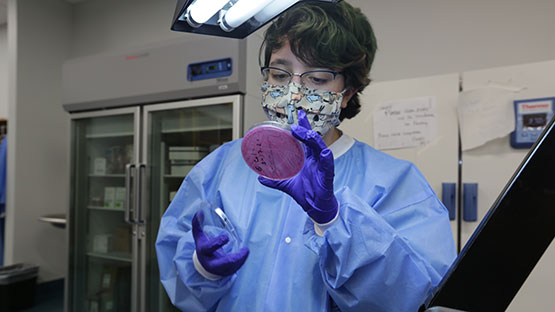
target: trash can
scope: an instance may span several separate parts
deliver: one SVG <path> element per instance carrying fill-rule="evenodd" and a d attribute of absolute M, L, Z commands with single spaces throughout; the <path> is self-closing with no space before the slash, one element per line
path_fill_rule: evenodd
<path fill-rule="evenodd" d="M 32 307 L 35 303 L 36 283 L 38 272 L 38 265 L 25 264 L 21 263 L 12 265 L 0 267 L 0 311 L 17 311 Z"/>

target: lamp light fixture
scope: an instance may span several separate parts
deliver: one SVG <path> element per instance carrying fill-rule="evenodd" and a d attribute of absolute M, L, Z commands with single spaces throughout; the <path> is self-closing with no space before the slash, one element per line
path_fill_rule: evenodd
<path fill-rule="evenodd" d="M 267 6 L 274 2 L 279 0 L 239 0 L 224 14 L 219 21 L 220 28 L 227 32 L 229 32 L 236 28 L 245 22 L 263 9 Z"/>
<path fill-rule="evenodd" d="M 175 11 L 171 28 L 172 30 L 177 31 L 218 36 L 236 38 L 244 38 L 266 24 L 297 3 L 310 1 L 315 2 L 325 2 L 336 3 L 342 0 L 178 0 Z"/>
<path fill-rule="evenodd" d="M 196 1 L 191 5 L 187 9 L 184 15 L 184 19 L 189 23 L 189 25 L 195 28 L 199 27 L 206 22 L 223 8 L 230 0 L 213 0 L 211 1 Z"/>

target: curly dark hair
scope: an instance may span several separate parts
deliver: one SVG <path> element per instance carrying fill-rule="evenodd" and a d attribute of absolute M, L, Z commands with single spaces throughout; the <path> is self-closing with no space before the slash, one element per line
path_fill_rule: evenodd
<path fill-rule="evenodd" d="M 282 15 L 266 30 L 263 43 L 260 50 L 260 54 L 264 53 L 263 65 L 268 66 L 272 53 L 280 49 L 286 41 L 289 41 L 293 54 L 309 66 L 330 68 L 344 73 L 346 88 L 357 90 L 356 94 L 352 97 L 340 114 L 340 120 L 346 118 L 350 119 L 360 112 L 360 106 L 359 94 L 370 82 L 369 74 L 377 48 L 377 42 L 372 28 L 368 20 L 361 10 L 353 7 L 345 1 L 336 4 L 325 2 L 303 1 L 291 8 Z"/>

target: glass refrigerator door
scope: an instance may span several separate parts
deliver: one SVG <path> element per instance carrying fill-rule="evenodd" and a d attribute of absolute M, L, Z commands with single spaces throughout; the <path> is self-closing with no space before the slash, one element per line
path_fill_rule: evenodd
<path fill-rule="evenodd" d="M 132 267 L 136 265 L 133 256 L 132 225 L 125 221 L 127 204 L 131 204 L 131 192 L 127 177 L 126 170 L 128 164 L 134 164 L 139 154 L 138 122 L 140 110 L 135 108 L 106 111 L 99 113 L 85 113 L 72 115 L 72 158 L 71 200 L 69 236 L 70 240 L 69 257 L 70 265 L 67 310 L 72 311 L 132 311 Z"/>
<path fill-rule="evenodd" d="M 145 311 L 178 311 L 171 303 L 160 281 L 155 249 L 155 243 L 161 217 L 167 208 L 188 173 L 198 161 L 224 143 L 240 137 L 241 133 L 241 95 L 230 96 L 154 105 L 145 108 L 144 118 L 146 143 L 144 147 L 143 154 L 149 169 L 148 190 L 148 198 L 143 197 L 148 203 L 148 218 L 145 226 L 147 231 L 145 249 L 146 266 L 145 279 Z"/>

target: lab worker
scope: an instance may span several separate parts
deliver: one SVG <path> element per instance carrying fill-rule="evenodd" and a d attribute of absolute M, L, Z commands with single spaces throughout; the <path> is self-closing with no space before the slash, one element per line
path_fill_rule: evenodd
<path fill-rule="evenodd" d="M 360 110 L 359 93 L 371 82 L 368 77 L 377 47 L 372 28 L 362 12 L 344 1 L 337 4 L 318 2 L 301 3 L 278 18 L 266 31 L 262 50 L 262 108 L 271 120 L 290 125 L 292 134 L 304 145 L 306 161 L 300 173 L 288 180 L 277 181 L 259 177 L 242 159 L 240 139 L 224 144 L 206 157 L 191 170 L 162 218 L 156 244 L 161 280 L 173 304 L 183 311 L 416 311 L 447 270 L 456 255 L 447 212 L 419 170 L 410 162 L 396 159 L 357 140 L 337 128 L 343 118 L 353 118 Z M 204 215 L 198 208 L 207 202 L 221 208 L 235 228 L 243 247 L 233 251 L 225 247 L 231 244 L 229 235 L 210 235 L 204 228 Z"/>

